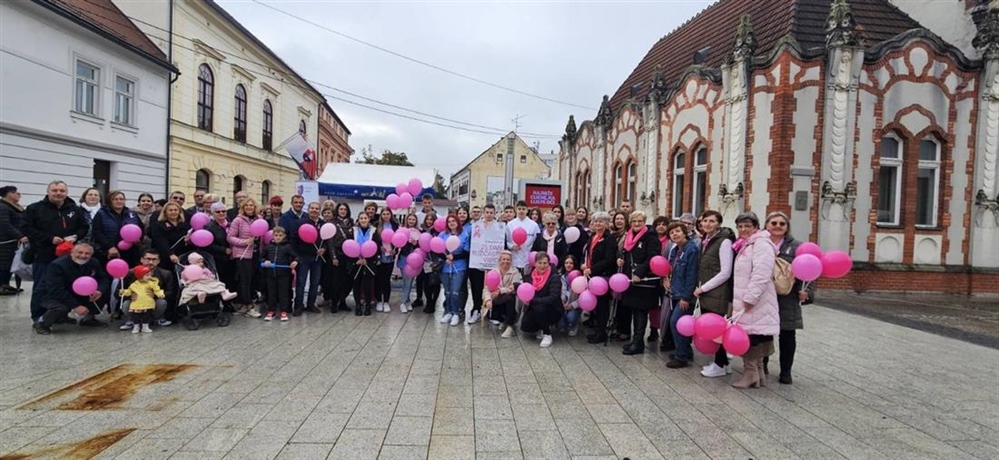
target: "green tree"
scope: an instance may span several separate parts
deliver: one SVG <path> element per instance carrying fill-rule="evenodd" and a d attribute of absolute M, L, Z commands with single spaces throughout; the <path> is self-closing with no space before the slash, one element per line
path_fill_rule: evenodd
<path fill-rule="evenodd" d="M 361 156 L 356 163 L 369 164 L 407 166 L 414 166 L 408 159 L 407 154 L 403 152 L 393 152 L 387 149 L 383 151 L 380 157 L 375 157 L 370 147 L 362 149 Z"/>
<path fill-rule="evenodd" d="M 439 198 L 448 198 L 450 185 L 444 185 L 444 178 L 439 172 L 435 171 L 435 177 L 433 187 Z"/>

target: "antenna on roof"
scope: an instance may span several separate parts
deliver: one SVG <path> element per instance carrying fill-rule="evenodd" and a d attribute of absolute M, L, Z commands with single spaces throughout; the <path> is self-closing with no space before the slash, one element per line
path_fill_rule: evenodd
<path fill-rule="evenodd" d="M 522 118 L 527 116 L 518 114 L 511 120 L 514 124 L 515 128 L 514 127 L 514 132 L 518 131 L 521 124 L 519 120 Z"/>

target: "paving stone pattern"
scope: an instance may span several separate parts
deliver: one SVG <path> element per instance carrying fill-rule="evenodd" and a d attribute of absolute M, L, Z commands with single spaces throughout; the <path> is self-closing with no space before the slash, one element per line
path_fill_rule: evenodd
<path fill-rule="evenodd" d="M 50 337 L 33 334 L 27 321 L 28 297 L 0 297 L 0 455 L 67 452 L 80 442 L 114 430 L 135 429 L 98 453 L 97 458 L 245 459 L 562 458 L 999 458 L 999 351 L 817 306 L 806 307 L 793 386 L 779 385 L 772 375 L 766 388 L 741 391 L 728 386 L 741 372 L 741 360 L 734 360 L 735 373 L 728 378 L 706 379 L 695 368 L 668 370 L 658 351 L 631 357 L 621 355 L 619 343 L 603 348 L 557 334 L 553 347 L 543 350 L 532 336 L 503 339 L 488 325 L 450 327 L 423 313 L 374 313 L 369 317 L 340 314 L 306 315 L 285 323 L 236 318 L 227 329 L 208 324 L 193 332 L 174 327 L 143 334 L 57 325 Z M 198 365 L 165 381 L 146 384 L 114 410 L 58 410 L 41 397 L 123 363 L 130 366 L 181 364 Z"/>

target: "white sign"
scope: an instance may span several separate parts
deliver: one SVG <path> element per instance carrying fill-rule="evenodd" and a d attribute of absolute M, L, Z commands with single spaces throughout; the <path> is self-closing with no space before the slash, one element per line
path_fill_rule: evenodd
<path fill-rule="evenodd" d="M 316 202 L 322 204 L 319 193 L 318 182 L 314 181 L 300 181 L 296 183 L 296 194 L 303 196 L 307 207 L 308 203 Z"/>
<path fill-rule="evenodd" d="M 505 246 L 506 234 L 505 224 L 494 220 L 490 226 L 486 227 L 483 221 L 474 222 L 471 229 L 470 246 L 470 255 L 469 264 L 470 268 L 482 270 L 490 270 L 498 267 L 498 259 Z"/>

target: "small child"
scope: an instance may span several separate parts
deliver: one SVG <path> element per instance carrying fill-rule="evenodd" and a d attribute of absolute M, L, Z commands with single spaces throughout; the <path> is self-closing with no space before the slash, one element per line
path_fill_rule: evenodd
<path fill-rule="evenodd" d="M 291 270 L 298 266 L 296 251 L 287 240 L 287 232 L 283 227 L 277 226 L 273 229 L 273 237 L 270 244 L 265 247 L 262 254 L 262 260 L 263 274 L 265 279 L 268 311 L 263 320 L 272 321 L 276 313 L 280 314 L 280 321 L 289 321 L 288 312 L 291 302 L 290 296 L 291 288 Z"/>
<path fill-rule="evenodd" d="M 152 311 L 155 307 L 156 298 L 165 299 L 165 294 L 159 285 L 159 281 L 153 277 L 150 269 L 140 265 L 134 269 L 135 280 L 128 288 L 119 290 L 119 295 L 123 298 L 130 297 L 129 319 L 134 325 L 132 329 L 133 335 L 140 332 L 149 333 L 153 332 L 149 325 L 152 318 Z"/>
<path fill-rule="evenodd" d="M 575 257 L 571 255 L 567 255 L 563 263 L 562 286 L 561 298 L 565 313 L 563 317 L 558 324 L 558 329 L 563 330 L 568 329 L 568 336 L 576 336 L 578 332 L 578 324 L 581 313 L 578 303 L 578 295 L 571 290 L 568 278 L 568 274 L 575 270 Z"/>
<path fill-rule="evenodd" d="M 227 301 L 235 298 L 237 294 L 228 290 L 224 284 L 216 279 L 214 274 L 206 268 L 203 256 L 196 252 L 192 252 L 188 257 L 189 267 L 193 265 L 203 268 L 197 276 L 189 276 L 187 267 L 182 273 L 182 279 L 184 286 L 180 296 L 179 305 L 186 304 L 196 297 L 199 303 L 204 303 L 208 295 L 221 294 L 223 300 Z"/>

